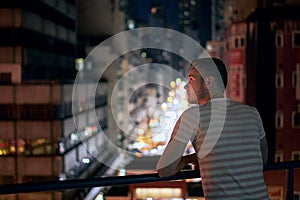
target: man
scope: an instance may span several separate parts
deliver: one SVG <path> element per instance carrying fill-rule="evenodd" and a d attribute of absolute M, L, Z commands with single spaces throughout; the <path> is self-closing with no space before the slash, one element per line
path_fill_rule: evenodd
<path fill-rule="evenodd" d="M 243 199 L 251 199 L 260 200 L 269 199 L 263 176 L 263 165 L 267 160 L 267 145 L 263 125 L 259 114 L 256 108 L 236 102 L 224 97 L 225 89 L 227 82 L 227 74 L 226 67 L 220 59 L 214 58 L 201 58 L 193 61 L 191 67 L 188 79 L 189 81 L 185 88 L 187 92 L 188 101 L 192 106 L 181 115 L 174 128 L 169 142 L 166 147 L 164 152 L 157 164 L 158 175 L 162 177 L 173 175 L 180 171 L 183 167 L 190 163 L 199 165 L 204 195 L 207 200 L 212 200 L 220 199 L 224 200 Z M 196 153 L 189 155 L 183 156 L 186 146 L 191 140 Z"/>

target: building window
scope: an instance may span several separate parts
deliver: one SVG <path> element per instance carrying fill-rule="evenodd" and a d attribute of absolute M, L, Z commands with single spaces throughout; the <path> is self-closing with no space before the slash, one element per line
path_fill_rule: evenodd
<path fill-rule="evenodd" d="M 240 39 L 240 46 L 243 47 L 245 46 L 245 39 L 246 38 L 242 37 Z"/>
<path fill-rule="evenodd" d="M 275 82 L 276 88 L 283 88 L 283 82 L 284 84 L 283 77 L 283 72 L 281 71 L 277 71 L 276 73 Z"/>
<path fill-rule="evenodd" d="M 23 176 L 23 182 L 43 182 L 52 181 L 56 181 L 57 179 L 57 177 L 49 176 Z"/>
<path fill-rule="evenodd" d="M 12 83 L 12 79 L 10 78 L 12 78 L 12 74 L 10 73 L 5 73 L 1 72 L 0 75 L 0 84 L 11 84 Z"/>
<path fill-rule="evenodd" d="M 239 42 L 238 38 L 235 38 L 234 43 L 234 47 L 237 48 L 239 47 Z"/>
<path fill-rule="evenodd" d="M 293 47 L 300 47 L 300 32 L 299 31 L 295 32 L 297 31 L 293 32 L 293 36 L 292 39 L 293 43 Z"/>
<path fill-rule="evenodd" d="M 52 119 L 54 115 L 54 107 L 51 105 L 46 105 L 42 104 L 36 105 L 38 104 L 33 105 L 29 104 L 25 104 L 20 107 L 20 117 L 24 119 L 38 120 L 47 119 Z"/>
<path fill-rule="evenodd" d="M 275 120 L 275 124 L 276 128 L 283 128 L 283 112 L 281 111 L 277 111 L 276 113 Z"/>
<path fill-rule="evenodd" d="M 283 152 L 281 151 L 276 151 L 275 156 L 275 162 L 283 162 Z"/>
<path fill-rule="evenodd" d="M 292 127 L 297 128 L 299 128 L 300 126 L 300 114 L 295 112 L 294 110 L 292 113 Z"/>
<path fill-rule="evenodd" d="M 293 151 L 292 154 L 292 158 L 291 159 L 292 161 L 296 161 L 300 160 L 300 151 Z"/>
<path fill-rule="evenodd" d="M 295 71 L 293 71 L 292 76 L 292 87 L 295 88 L 296 88 L 297 80 L 297 72 Z"/>
<path fill-rule="evenodd" d="M 295 80 L 296 78 L 295 82 L 296 98 L 296 100 L 300 100 L 300 63 L 297 63 L 296 66 L 296 75 L 295 75 L 296 77 Z"/>
<path fill-rule="evenodd" d="M 233 43 L 234 48 L 244 48 L 245 46 L 245 40 L 244 36 L 238 36 L 234 38 Z"/>
<path fill-rule="evenodd" d="M 0 184 L 13 184 L 14 182 L 14 176 L 11 176 L 3 175 L 1 176 L 0 177 Z"/>
<path fill-rule="evenodd" d="M 275 45 L 277 48 L 282 47 L 283 47 L 284 43 L 283 42 L 283 34 L 281 33 L 276 33 L 275 40 Z"/>
<path fill-rule="evenodd" d="M 4 105 L 0 105 L 0 111 L 1 115 L 0 116 L 0 120 L 13 120 L 15 117 L 15 107 L 13 105 L 9 105 L 5 104 Z M 0 154 L 1 156 L 1 151 Z M 1 150 L 1 146 L 0 148 Z"/>

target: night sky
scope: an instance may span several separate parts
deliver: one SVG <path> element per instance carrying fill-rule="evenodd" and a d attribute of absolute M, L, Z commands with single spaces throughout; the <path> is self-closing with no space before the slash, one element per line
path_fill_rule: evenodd
<path fill-rule="evenodd" d="M 129 4 L 128 8 L 129 14 L 133 20 L 138 23 L 148 24 L 150 16 L 150 11 L 153 6 L 157 5 L 161 5 L 165 10 L 165 14 L 164 18 L 168 28 L 173 29 L 177 31 L 181 31 L 179 23 L 179 10 L 178 5 L 181 0 L 128 0 L 128 4 Z M 199 33 L 198 37 L 202 46 L 206 46 L 206 41 L 211 40 L 211 2 L 206 0 L 198 0 L 197 8 L 197 21 L 193 22 L 193 28 L 198 29 Z"/>
<path fill-rule="evenodd" d="M 166 23 L 172 27 L 173 29 L 177 30 L 179 29 L 178 18 L 178 13 L 179 11 L 178 6 L 179 0 L 142 0 L 144 1 L 138 0 L 128 0 L 129 6 L 129 11 L 132 18 L 137 22 L 144 23 L 148 23 L 149 21 L 150 11 L 152 7 L 156 5 L 160 5 L 164 7 L 165 9 L 165 17 Z"/>

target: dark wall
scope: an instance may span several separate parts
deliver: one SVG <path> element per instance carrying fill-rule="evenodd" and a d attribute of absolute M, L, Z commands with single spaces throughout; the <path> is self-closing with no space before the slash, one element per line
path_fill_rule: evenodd
<path fill-rule="evenodd" d="M 251 22 L 248 22 L 248 34 L 246 55 L 247 59 L 246 63 L 247 75 L 247 87 L 246 91 L 247 95 L 247 103 L 256 107 L 261 115 L 265 130 L 268 144 L 269 154 L 268 162 L 270 163 L 274 162 L 276 145 L 275 113 L 276 111 L 276 94 L 275 81 L 276 59 L 276 51 L 274 42 L 275 40 L 275 35 L 270 26 L 270 22 L 266 16 L 262 16 Z"/>

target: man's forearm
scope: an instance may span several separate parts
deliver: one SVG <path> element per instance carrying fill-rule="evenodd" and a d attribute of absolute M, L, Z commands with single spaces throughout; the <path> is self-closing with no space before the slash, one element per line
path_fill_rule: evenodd
<path fill-rule="evenodd" d="M 163 168 L 159 168 L 158 170 L 159 176 L 163 177 L 168 176 L 169 176 L 173 175 L 177 173 L 184 167 L 189 164 L 199 165 L 198 164 L 198 160 L 196 154 L 194 154 L 196 153 L 192 154 L 181 157 L 181 158 L 177 163 L 176 161 L 171 164 L 168 166 Z"/>

